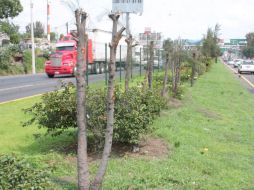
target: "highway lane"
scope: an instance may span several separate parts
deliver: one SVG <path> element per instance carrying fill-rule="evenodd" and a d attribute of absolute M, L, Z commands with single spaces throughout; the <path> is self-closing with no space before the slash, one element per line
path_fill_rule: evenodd
<path fill-rule="evenodd" d="M 243 86 L 254 95 L 254 75 L 250 73 L 246 73 L 238 74 L 238 72 L 237 68 L 235 68 L 231 65 L 226 65 L 228 64 L 224 63 L 235 75 L 240 81 Z"/>
<path fill-rule="evenodd" d="M 67 83 L 67 82 L 71 82 L 75 83 L 75 77 L 65 76 L 57 76 L 54 78 L 48 78 L 46 74 L 42 73 L 41 74 L 31 75 L 9 76 L 0 77 L 0 103 L 1 103 L 18 99 L 27 97 L 41 94 L 55 90 L 60 88 L 61 86 L 61 81 Z M 95 75 L 89 75 L 89 83 L 94 83 L 100 81 L 104 81 L 105 79 L 105 74 L 99 74 Z M 133 72 L 137 75 L 139 73 L 139 69 L 135 68 Z M 120 73 L 119 74 L 119 70 L 116 74 L 117 77 L 119 77 Z M 124 78 L 124 73 L 122 70 L 122 78 Z M 141 72 L 144 73 L 144 71 Z"/>

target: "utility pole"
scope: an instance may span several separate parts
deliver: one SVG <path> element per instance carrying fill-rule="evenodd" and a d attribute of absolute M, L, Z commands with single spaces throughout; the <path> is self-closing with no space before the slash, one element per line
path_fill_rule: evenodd
<path fill-rule="evenodd" d="M 47 0 L 47 39 L 50 44 L 50 7 L 49 0 Z"/>
<path fill-rule="evenodd" d="M 66 29 L 67 33 L 66 33 L 67 35 L 69 31 L 68 28 L 68 22 L 66 22 Z"/>
<path fill-rule="evenodd" d="M 31 35 L 32 51 L 32 74 L 36 74 L 35 63 L 35 54 L 34 39 L 34 34 L 33 19 L 33 4 L 32 0 L 30 0 L 31 10 Z"/>
<path fill-rule="evenodd" d="M 129 12 L 127 12 L 126 15 L 126 33 L 128 38 L 130 34 L 130 28 L 129 25 L 130 27 L 129 23 L 130 17 L 129 16 Z"/>

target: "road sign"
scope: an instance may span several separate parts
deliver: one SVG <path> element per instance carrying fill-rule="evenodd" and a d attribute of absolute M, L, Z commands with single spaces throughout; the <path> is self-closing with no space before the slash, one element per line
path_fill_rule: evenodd
<path fill-rule="evenodd" d="M 143 1 L 145 0 L 112 0 L 112 10 L 113 12 L 130 13 L 142 13 L 143 11 Z"/>

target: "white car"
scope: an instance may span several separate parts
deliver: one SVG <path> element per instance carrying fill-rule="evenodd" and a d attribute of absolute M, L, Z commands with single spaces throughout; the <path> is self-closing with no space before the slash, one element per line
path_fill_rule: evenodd
<path fill-rule="evenodd" d="M 229 66 L 230 65 L 234 65 L 234 61 L 232 60 L 227 62 Z"/>
<path fill-rule="evenodd" d="M 244 61 L 240 59 L 236 59 L 235 61 L 234 59 L 234 66 L 233 64 L 234 68 L 238 68 L 242 63 Z"/>
<path fill-rule="evenodd" d="M 253 61 L 249 60 L 244 60 L 240 66 L 238 68 L 238 73 L 240 74 L 244 72 L 249 73 L 254 73 L 254 65 Z"/>

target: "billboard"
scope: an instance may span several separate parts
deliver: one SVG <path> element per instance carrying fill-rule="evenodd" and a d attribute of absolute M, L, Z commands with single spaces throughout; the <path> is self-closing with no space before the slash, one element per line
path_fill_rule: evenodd
<path fill-rule="evenodd" d="M 154 41 L 155 47 L 156 48 L 161 48 L 162 46 L 162 38 L 161 33 L 151 32 L 144 31 L 146 32 L 144 33 L 139 33 L 139 44 L 144 46 L 148 46 L 146 45 L 149 44 L 150 41 Z"/>
<path fill-rule="evenodd" d="M 143 11 L 143 1 L 145 0 L 112 0 L 112 10 L 113 12 L 130 13 L 142 13 Z"/>

